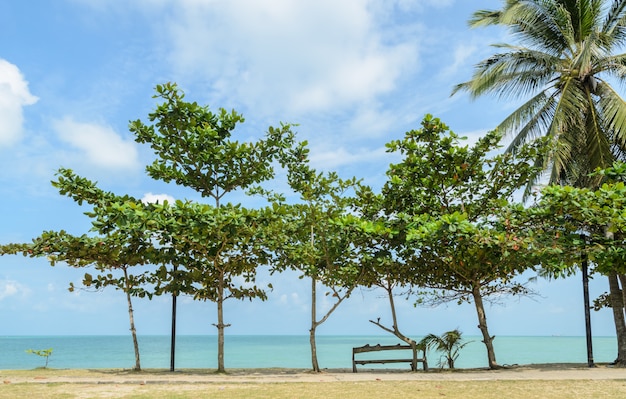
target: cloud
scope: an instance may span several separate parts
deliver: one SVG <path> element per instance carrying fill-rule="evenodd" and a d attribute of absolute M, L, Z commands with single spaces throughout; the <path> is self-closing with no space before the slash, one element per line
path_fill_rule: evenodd
<path fill-rule="evenodd" d="M 376 18 L 367 2 L 356 0 L 324 0 L 303 2 L 298 0 L 236 0 L 225 2 L 188 0 L 180 2 L 168 24 L 172 48 L 171 59 L 178 71 L 186 76 L 200 76 L 211 84 L 212 91 L 219 97 L 230 99 L 234 98 L 257 111 L 283 109 L 297 113 L 332 110 L 370 101 L 377 96 L 393 90 L 399 77 L 413 67 L 417 52 L 414 41 L 404 40 L 399 43 L 381 35 Z"/>
<path fill-rule="evenodd" d="M 38 98 L 30 93 L 28 86 L 28 82 L 25 80 L 18 67 L 1 58 L 0 61 L 0 146 L 9 145 L 19 140 L 22 134 L 24 121 L 22 108 L 27 105 L 31 105 L 37 102 Z"/>
<path fill-rule="evenodd" d="M 318 148 L 312 149 L 310 158 L 312 167 L 321 170 L 332 170 L 345 165 L 373 162 L 383 159 L 391 157 L 384 147 L 372 149 L 348 150 L 343 147 L 329 149 L 317 147 Z"/>
<path fill-rule="evenodd" d="M 21 295 L 27 295 L 29 292 L 28 288 L 22 285 L 15 281 L 11 280 L 0 280 L 0 301 L 10 297 Z"/>
<path fill-rule="evenodd" d="M 395 4 L 400 10 L 405 11 L 423 11 L 428 8 L 445 8 L 451 6 L 455 0 L 397 0 L 394 2 L 390 2 Z"/>
<path fill-rule="evenodd" d="M 459 45 L 454 49 L 452 62 L 446 67 L 441 70 L 438 75 L 438 78 L 442 80 L 456 77 L 460 71 L 464 72 L 468 69 L 467 66 L 472 64 L 471 59 L 472 61 L 478 48 L 476 45 L 464 43 L 463 45 Z"/>
<path fill-rule="evenodd" d="M 53 122 L 53 127 L 60 139 L 77 149 L 83 152 L 84 160 L 98 167 L 110 169 L 135 169 L 138 165 L 138 155 L 135 143 L 131 140 L 126 140 L 119 136 L 111 127 L 88 123 L 82 123 L 74 121 L 71 117 L 67 117 Z"/>
<path fill-rule="evenodd" d="M 149 192 L 145 194 L 141 200 L 143 203 L 159 203 L 163 204 L 165 200 L 166 201 L 171 204 L 175 202 L 176 200 L 175 198 L 169 195 L 165 194 L 154 194 L 151 192 Z"/>

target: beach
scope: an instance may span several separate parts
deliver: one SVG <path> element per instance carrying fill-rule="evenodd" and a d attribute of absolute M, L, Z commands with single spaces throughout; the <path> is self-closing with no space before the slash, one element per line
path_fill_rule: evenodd
<path fill-rule="evenodd" d="M 348 369 L 329 369 L 316 373 L 303 369 L 270 368 L 258 369 L 233 369 L 219 375 L 210 369 L 192 369 L 173 372 L 160 369 L 150 369 L 139 372 L 122 369 L 68 369 L 0 370 L 0 399 L 28 397 L 65 398 L 202 398 L 206 397 L 235 399 L 244 398 L 357 398 L 361 399 L 380 398 L 390 399 L 412 397 L 418 392 L 420 397 L 473 398 L 541 399 L 625 397 L 626 393 L 626 369 L 615 368 L 605 364 L 590 368 L 583 364 L 535 364 L 492 370 L 482 369 L 438 370 L 411 372 L 394 369 L 364 370 L 354 373 Z"/>
<path fill-rule="evenodd" d="M 303 369 L 286 369 L 280 368 L 258 369 L 233 369 L 224 374 L 216 373 L 212 370 L 183 370 L 174 372 L 151 369 L 138 372 L 122 369 L 75 370 L 40 369 L 36 370 L 0 370 L 0 377 L 4 384 L 21 383 L 36 384 L 71 383 L 122 384 L 128 383 L 159 384 L 237 383 L 333 382 L 337 381 L 346 382 L 369 381 L 470 381 L 511 380 L 626 380 L 626 369 L 603 364 L 591 368 L 584 364 L 537 364 L 503 368 L 498 370 L 478 369 L 437 369 L 426 372 L 422 371 L 412 372 L 394 369 L 364 369 L 355 373 L 347 369 L 328 369 L 318 373 Z"/>

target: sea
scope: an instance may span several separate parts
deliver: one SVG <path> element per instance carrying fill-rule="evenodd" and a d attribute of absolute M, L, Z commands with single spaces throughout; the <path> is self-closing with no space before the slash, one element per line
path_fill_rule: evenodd
<path fill-rule="evenodd" d="M 69 368 L 88 369 L 113 368 L 132 369 L 135 364 L 134 353 L 131 336 L 4 336 L 0 337 L 0 369 L 32 369 L 44 366 L 45 358 L 26 352 L 30 349 L 37 350 L 52 349 L 48 364 L 48 368 L 65 369 Z M 308 335 L 287 336 L 283 335 L 227 335 L 225 339 L 225 368 L 299 368 L 306 369 L 311 367 L 311 355 Z M 502 365 L 518 365 L 544 363 L 587 363 L 586 337 L 566 336 L 497 336 L 494 341 L 497 361 Z M 322 369 L 352 369 L 352 348 L 369 344 L 394 345 L 401 342 L 393 336 L 335 336 L 321 335 L 316 338 L 319 364 Z M 217 337 L 213 335 L 205 336 L 176 336 L 175 369 L 213 369 L 217 367 Z M 142 369 L 170 369 L 171 341 L 170 336 L 139 336 L 139 343 Z M 463 336 L 466 345 L 460 350 L 455 366 L 459 368 L 476 368 L 487 367 L 486 349 L 479 336 Z M 597 363 L 611 363 L 616 357 L 616 337 L 593 337 L 593 360 Z M 442 359 L 438 352 L 430 352 L 428 356 L 429 365 L 436 368 Z M 367 365 L 366 369 L 387 368 L 409 368 L 408 364 Z M 390 354 L 386 355 L 404 359 L 406 354 Z M 367 354 L 358 354 L 364 358 Z"/>

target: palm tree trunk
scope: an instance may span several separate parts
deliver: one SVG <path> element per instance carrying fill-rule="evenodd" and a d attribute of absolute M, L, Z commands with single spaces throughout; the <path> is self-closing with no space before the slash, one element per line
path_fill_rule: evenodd
<path fill-rule="evenodd" d="M 483 342 L 486 347 L 488 359 L 488 364 L 490 369 L 497 369 L 501 368 L 496 361 L 495 351 L 493 345 L 493 340 L 495 337 L 490 336 L 488 331 L 487 320 L 479 284 L 475 284 L 472 289 L 472 294 L 477 313 L 479 325 L 478 325 L 483 337 Z"/>
<path fill-rule="evenodd" d="M 612 273 L 608 275 L 610 294 L 610 302 L 613 313 L 617 338 L 618 354 L 614 364 L 619 367 L 626 367 L 626 323 L 624 315 L 623 289 L 620 293 L 619 279 L 617 274 Z"/>
<path fill-rule="evenodd" d="M 134 314 L 130 292 L 130 289 L 127 268 L 123 267 L 123 271 L 125 280 L 125 291 L 127 300 L 129 316 L 130 325 L 130 329 L 132 337 L 135 357 L 135 364 L 134 371 L 141 371 L 140 356 L 138 340 L 134 320 Z"/>

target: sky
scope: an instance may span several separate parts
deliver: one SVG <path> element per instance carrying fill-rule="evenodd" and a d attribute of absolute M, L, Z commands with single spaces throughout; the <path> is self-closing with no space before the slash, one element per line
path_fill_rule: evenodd
<path fill-rule="evenodd" d="M 235 133 L 240 140 L 261 139 L 268 128 L 283 122 L 297 124 L 298 139 L 309 141 L 313 168 L 337 172 L 344 178 L 355 176 L 375 188 L 382 186 L 390 159 L 384 145 L 418 126 L 427 112 L 442 119 L 454 132 L 473 140 L 496 126 L 517 104 L 488 98 L 472 100 L 465 94 L 450 96 L 453 85 L 470 79 L 474 65 L 494 52 L 490 45 L 507 40 L 506 32 L 497 28 L 468 29 L 467 20 L 475 10 L 499 8 L 498 0 L 31 0 L 5 0 L 0 3 L 0 243 L 28 242 L 45 230 L 64 230 L 81 235 L 91 228 L 83 208 L 57 192 L 50 183 L 59 167 L 70 168 L 108 191 L 143 198 L 198 198 L 193 192 L 149 179 L 143 168 L 154 159 L 148 146 L 137 144 L 128 129 L 128 121 L 146 118 L 155 107 L 154 88 L 159 83 L 176 82 L 190 100 L 212 107 L 238 110 L 247 120 Z M 99 292 L 67 291 L 70 282 L 79 283 L 86 270 L 60 265 L 51 267 L 46 260 L 4 255 L 0 262 L 0 336 L 27 335 L 127 335 L 129 327 L 124 293 L 110 289 Z M 550 281 L 539 279 L 530 286 L 539 294 L 532 298 L 510 298 L 486 309 L 491 335 L 585 335 L 580 275 L 564 280 Z M 308 334 L 310 323 L 309 283 L 290 272 L 273 277 L 261 270 L 259 284 L 273 283 L 267 301 L 227 301 L 225 308 L 226 334 Z M 411 299 L 397 298 L 400 330 L 415 337 L 459 328 L 466 336 L 479 335 L 474 305 L 415 308 Z M 392 325 L 387 302 L 381 291 L 357 290 L 317 331 L 326 335 L 386 335 L 368 320 L 380 317 L 383 324 Z M 215 334 L 216 305 L 183 297 L 178 299 L 178 334 Z M 136 327 L 139 334 L 169 335 L 171 298 L 161 297 L 134 301 Z M 594 335 L 615 335 L 611 311 L 592 312 Z M 597 275 L 590 283 L 592 299 L 609 289 L 606 278 Z M 327 307 L 327 296 L 319 299 Z"/>

